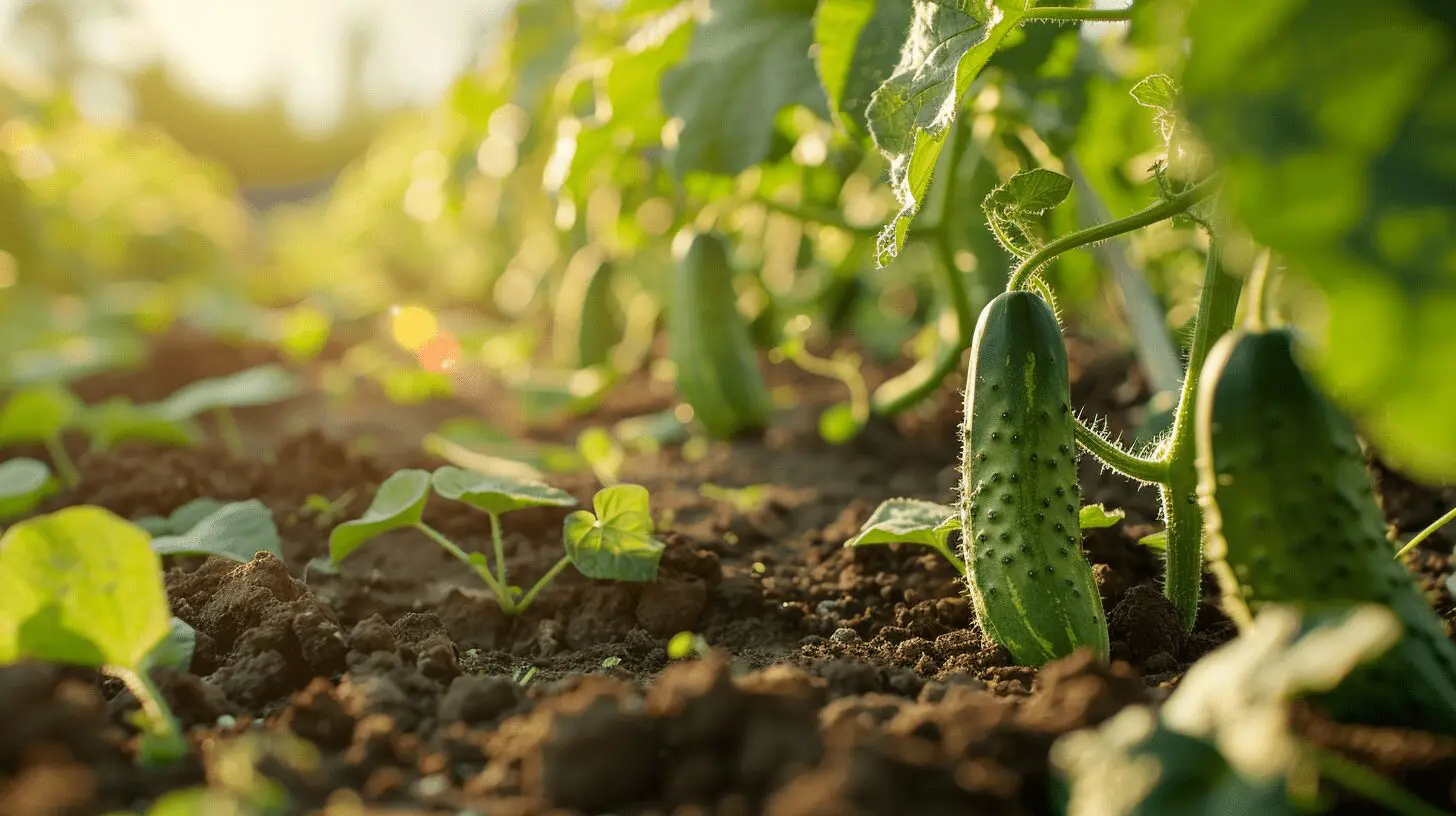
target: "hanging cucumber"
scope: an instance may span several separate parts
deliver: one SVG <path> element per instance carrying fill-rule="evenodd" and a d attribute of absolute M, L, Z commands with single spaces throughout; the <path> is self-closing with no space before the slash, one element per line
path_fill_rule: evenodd
<path fill-rule="evenodd" d="M 1229 613 L 1245 625 L 1265 604 L 1286 604 L 1314 617 L 1362 603 L 1380 603 L 1395 612 L 1405 629 L 1402 640 L 1374 663 L 1359 669 L 1319 702 L 1336 718 L 1375 723 L 1397 723 L 1456 734 L 1456 650 L 1404 564 L 1396 559 L 1353 425 L 1331 403 L 1295 361 L 1293 336 L 1286 330 L 1233 332 L 1216 344 L 1204 368 L 1196 418 L 1200 498 L 1205 508 L 1210 566 L 1219 578 Z"/>
<path fill-rule="evenodd" d="M 962 540 L 973 602 L 984 633 L 1007 648 L 1022 665 L 1040 665 L 1088 645 L 1102 661 L 1109 657 L 1108 627 L 1090 564 L 1081 551 L 1075 433 L 1069 402 L 1068 365 L 1063 337 L 1052 309 L 1036 294 L 1016 290 L 995 297 L 983 310 L 975 331 L 967 380 L 962 471 Z"/>
<path fill-rule="evenodd" d="M 596 246 L 590 245 L 578 251 L 566 266 L 556 297 L 553 313 L 552 343 L 557 362 L 565 367 L 582 368 L 607 362 L 613 346 L 623 338 L 623 321 L 612 291 L 614 267 Z"/>
<path fill-rule="evenodd" d="M 674 243 L 678 261 L 674 276 L 674 297 L 668 317 L 669 356 L 675 365 L 679 395 L 710 435 L 725 439 L 742 430 L 767 427 L 773 407 L 761 373 L 747 323 L 737 309 L 737 296 L 732 284 L 733 274 L 726 241 L 718 234 L 683 232 Z"/>

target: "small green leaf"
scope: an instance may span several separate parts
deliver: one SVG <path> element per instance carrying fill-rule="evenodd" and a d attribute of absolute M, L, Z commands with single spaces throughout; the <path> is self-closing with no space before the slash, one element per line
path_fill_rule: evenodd
<path fill-rule="evenodd" d="M 769 484 L 750 485 L 740 488 L 729 488 L 710 483 L 703 483 L 699 489 L 699 493 L 706 498 L 730 504 L 741 513 L 751 513 L 762 507 L 768 498 Z"/>
<path fill-rule="evenodd" d="M 994 188 L 983 200 L 983 210 L 989 224 L 1002 240 L 1015 242 L 1016 246 L 1007 248 L 1030 253 L 1038 242 L 1034 233 L 1037 217 L 1064 201 L 1073 188 L 1072 180 L 1066 176 L 1040 167 L 1018 173 L 1006 182 Z"/>
<path fill-rule="evenodd" d="M 1172 78 L 1164 74 L 1155 74 L 1145 78 L 1134 85 L 1130 92 L 1134 99 L 1141 105 L 1163 112 L 1169 112 L 1174 111 L 1178 94 L 1178 89 Z"/>
<path fill-rule="evenodd" d="M 609 656 L 602 661 L 601 666 L 603 668 L 613 668 L 617 666 L 621 663 L 621 658 L 617 656 Z"/>
<path fill-rule="evenodd" d="M 136 519 L 131 522 L 145 529 L 155 537 L 180 535 L 188 531 L 198 523 L 225 505 L 222 501 L 206 497 L 199 497 L 180 506 L 166 518 L 153 516 Z"/>
<path fill-rule="evenodd" d="M 1083 506 L 1079 512 L 1079 523 L 1082 530 L 1098 529 L 1110 527 L 1127 517 L 1125 511 L 1119 508 L 1108 510 L 1101 504 Z"/>
<path fill-rule="evenodd" d="M 184 671 L 188 670 L 195 650 L 196 632 L 194 628 L 180 618 L 172 617 L 170 623 L 170 630 L 167 636 L 161 640 L 146 658 L 146 668 L 159 667 L 169 667 Z"/>
<path fill-rule="evenodd" d="M 596 494 L 593 501 L 595 513 L 583 510 L 574 512 L 566 518 L 563 531 L 565 548 L 572 562 L 580 572 L 590 578 L 626 581 L 653 581 L 656 577 L 658 564 L 665 545 L 653 537 L 653 523 L 650 515 L 648 490 L 640 485 L 623 484 L 605 488 Z"/>
<path fill-rule="evenodd" d="M 853 547 L 894 543 L 915 543 L 938 549 L 944 548 L 950 532 L 959 528 L 959 514 L 956 508 L 927 501 L 905 498 L 885 500 L 862 526 L 860 532 L 848 541 L 844 546 Z M 954 519 L 954 527 L 945 526 Z"/>
<path fill-rule="evenodd" d="M 831 406 L 821 413 L 818 420 L 818 430 L 822 439 L 831 444 L 845 444 L 854 439 L 864 429 L 864 422 L 856 415 L 854 407 L 848 402 L 841 402 Z"/>
<path fill-rule="evenodd" d="M 136 405 L 124 397 L 115 397 L 100 404 L 87 407 L 80 417 L 80 423 L 90 437 L 92 448 L 96 450 L 107 450 L 124 441 L 140 441 L 187 447 L 195 444 L 198 434 L 195 425 L 189 420 L 170 417 L 159 404 Z"/>
<path fill-rule="evenodd" d="M 683 631 L 677 633 L 670 639 L 666 649 L 669 659 L 677 660 L 695 656 L 706 656 L 709 652 L 709 647 L 705 638 L 698 634 L 691 631 Z"/>
<path fill-rule="evenodd" d="M 480 473 L 446 465 L 438 469 L 430 477 L 435 493 L 446 499 L 463 502 L 483 511 L 497 516 L 517 509 L 548 506 L 563 507 L 576 505 L 577 501 L 568 493 L 540 482 L 512 479 L 497 475 Z"/>
<path fill-rule="evenodd" d="M 57 490 L 57 483 L 47 465 L 37 460 L 21 457 L 0 463 L 0 520 L 15 518 L 28 512 Z"/>
<path fill-rule="evenodd" d="M 170 612 L 162 580 L 160 558 L 152 551 L 146 532 L 104 509 L 81 505 L 17 523 L 0 536 L 0 664 L 26 657 L 94 667 L 113 665 L 136 669 L 169 631 Z"/>
<path fill-rule="evenodd" d="M 257 499 L 250 500 L 220 505 L 199 518 L 185 517 L 179 521 L 178 515 L 190 507 L 184 504 L 169 520 L 169 524 L 176 533 L 153 539 L 152 548 L 161 555 L 203 555 L 216 556 L 244 563 L 250 562 L 257 552 L 267 552 L 282 560 L 281 544 L 272 512 Z M 191 508 L 191 515 L 196 516 L 198 508 Z"/>
<path fill-rule="evenodd" d="M 174 420 L 187 419 L 215 409 L 273 404 L 295 396 L 302 390 L 296 375 L 275 364 L 266 364 L 229 375 L 197 381 L 178 390 L 156 405 L 163 416 Z"/>
<path fill-rule="evenodd" d="M 396 472 L 381 484 L 370 506 L 361 518 L 338 525 L 330 535 L 330 557 L 335 566 L 361 545 L 374 537 L 393 530 L 412 526 L 420 521 L 431 484 L 431 475 L 427 470 L 407 469 Z"/>
<path fill-rule="evenodd" d="M 12 396 L 0 411 L 0 446 L 42 442 L 56 438 L 73 422 L 84 406 L 71 394 L 62 388 L 51 386 L 38 386 L 19 391 Z"/>
<path fill-rule="evenodd" d="M 684 442 L 689 436 L 689 429 L 676 415 L 672 410 L 639 416 L 626 418 L 616 423 L 613 428 L 614 437 L 625 446 L 642 453 L 654 453 L 664 446 Z"/>
<path fill-rule="evenodd" d="M 1162 530 L 1143 537 L 1137 543 L 1152 550 L 1159 552 L 1163 552 L 1166 550 L 1168 537 L 1166 530 Z"/>

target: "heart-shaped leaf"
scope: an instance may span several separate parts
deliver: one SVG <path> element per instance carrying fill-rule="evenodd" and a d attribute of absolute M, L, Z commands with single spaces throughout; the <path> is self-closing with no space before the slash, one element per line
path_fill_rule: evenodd
<path fill-rule="evenodd" d="M 169 632 L 170 613 L 163 584 L 160 557 L 152 551 L 147 533 L 103 508 L 80 505 L 18 523 L 0 536 L 0 664 L 26 657 L 94 667 L 109 666 L 136 668 Z"/>
<path fill-rule="evenodd" d="M 37 460 L 22 457 L 0 463 L 0 520 L 17 517 L 28 512 L 57 489 L 57 483 L 47 465 Z"/>
<path fill-rule="evenodd" d="M 92 449 L 106 450 L 124 441 L 142 441 L 166 445 L 189 446 L 195 444 L 198 434 L 195 425 L 187 420 L 168 416 L 158 404 L 137 405 L 123 397 L 117 397 L 85 409 L 79 421 L 91 438 Z"/>
<path fill-rule="evenodd" d="M 653 523 L 650 516 L 648 491 L 640 485 L 623 484 L 606 488 L 598 492 L 593 499 L 595 513 L 583 510 L 569 514 L 564 523 L 564 543 L 568 556 L 579 571 L 590 578 L 624 581 L 655 581 L 659 561 L 666 545 L 652 537 Z"/>
<path fill-rule="evenodd" d="M 297 377 L 279 365 L 266 364 L 225 376 L 196 381 L 178 390 L 157 405 L 163 415 L 174 420 L 191 418 L 214 409 L 273 404 L 295 396 L 302 390 Z"/>
<path fill-rule="evenodd" d="M 577 501 L 568 493 L 539 482 L 507 478 L 499 475 L 475 472 L 452 466 L 445 466 L 436 470 L 431 478 L 434 491 L 443 498 L 463 502 L 483 511 L 497 516 L 514 510 L 531 507 L 556 506 L 561 507 L 577 505 Z"/>
<path fill-rule="evenodd" d="M 846 543 L 845 547 L 853 547 L 897 543 L 920 544 L 934 549 L 960 570 L 964 570 L 964 562 L 950 549 L 949 538 L 952 532 L 960 529 L 959 513 L 956 508 L 928 501 L 906 498 L 885 500 L 862 526 L 860 532 Z"/>
<path fill-rule="evenodd" d="M 146 530 L 154 537 L 179 535 L 186 532 L 203 519 L 215 512 L 227 503 L 207 497 L 200 497 L 181 505 L 168 516 L 149 516 L 132 519 L 132 523 Z"/>
<path fill-rule="evenodd" d="M 196 630 L 180 618 L 172 617 L 170 623 L 170 629 L 168 635 L 160 641 L 146 658 L 147 668 L 158 667 L 169 667 L 184 671 L 189 670 L 196 643 Z"/>
<path fill-rule="evenodd" d="M 1079 512 L 1079 524 L 1082 531 L 1111 527 L 1126 517 L 1124 509 L 1116 508 L 1109 510 L 1101 504 L 1083 506 Z"/>
<path fill-rule="evenodd" d="M 282 560 L 281 544 L 272 512 L 259 500 L 251 500 L 220 505 L 198 518 L 196 512 L 207 507 L 192 508 L 192 503 L 181 508 L 169 519 L 169 525 L 175 530 L 174 534 L 155 538 L 152 543 L 153 549 L 161 555 L 203 555 L 216 556 L 243 563 L 250 562 L 257 552 L 267 552 Z M 179 517 L 186 510 L 190 516 Z"/>
<path fill-rule="evenodd" d="M 72 423 L 83 407 L 79 401 L 66 390 L 53 386 L 39 386 L 18 391 L 0 409 L 0 446 L 42 442 L 55 438 Z"/>
<path fill-rule="evenodd" d="M 413 526 L 420 521 L 427 500 L 431 482 L 431 473 L 417 469 L 405 469 L 393 474 L 381 484 L 370 506 L 359 519 L 343 523 L 334 529 L 330 538 L 330 556 L 335 566 L 361 545 L 374 537 L 393 530 Z"/>

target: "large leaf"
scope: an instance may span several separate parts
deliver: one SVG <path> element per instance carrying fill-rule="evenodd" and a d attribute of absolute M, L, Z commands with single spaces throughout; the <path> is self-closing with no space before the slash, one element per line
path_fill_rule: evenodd
<path fill-rule="evenodd" d="M 1020 5 L 989 0 L 970 0 L 961 6 L 929 0 L 913 0 L 915 18 L 895 73 L 873 95 L 866 115 L 876 144 L 891 162 L 890 178 L 901 209 L 881 235 L 878 250 L 880 264 L 888 263 L 902 249 L 909 226 L 919 209 L 964 94 L 993 54 L 1026 13 Z"/>
<path fill-rule="evenodd" d="M 299 393 L 301 386 L 295 375 L 278 365 L 266 364 L 229 375 L 201 380 L 183 387 L 158 404 L 157 408 L 164 416 L 176 420 L 187 419 L 214 409 L 272 404 L 289 398 Z"/>
<path fill-rule="evenodd" d="M 1226 207 L 1260 241 L 1274 248 L 1292 271 L 1316 283 L 1326 294 L 1327 318 L 1317 371 L 1333 396 L 1351 410 L 1385 456 L 1417 476 L 1439 480 L 1456 474 L 1456 377 L 1451 377 L 1451 349 L 1456 347 L 1456 33 L 1449 10 L 1442 3 L 1395 0 L 1375 6 L 1353 0 L 1273 0 L 1257 3 L 1203 0 L 1188 19 L 1192 50 L 1182 84 L 1187 115 L 1228 173 Z"/>
<path fill-rule="evenodd" d="M 960 570 L 964 570 L 964 562 L 949 548 L 950 535 L 960 528 L 959 512 L 956 508 L 927 501 L 907 498 L 896 498 L 884 501 L 866 521 L 859 532 L 844 545 L 850 547 L 897 543 L 912 543 L 930 547 L 938 552 Z"/>
<path fill-rule="evenodd" d="M 189 624 L 174 616 L 170 621 L 169 634 L 156 645 L 146 658 L 146 667 L 169 667 L 184 671 L 189 669 L 196 645 L 196 630 Z"/>
<path fill-rule="evenodd" d="M 57 489 L 57 484 L 46 464 L 37 460 L 22 457 L 0 463 L 0 521 L 24 515 Z"/>
<path fill-rule="evenodd" d="M 77 506 L 15 524 L 0 539 L 0 664 L 26 657 L 96 667 L 109 665 L 135 669 L 170 630 L 170 614 L 162 580 L 160 557 L 151 550 L 147 533 L 101 507 Z"/>
<path fill-rule="evenodd" d="M 565 549 L 574 566 L 587 577 L 623 581 L 651 581 L 656 579 L 658 562 L 666 545 L 653 538 L 653 523 L 650 516 L 648 491 L 643 486 L 624 484 L 605 488 L 597 493 L 593 501 L 595 513 L 583 510 L 574 512 L 566 518 L 563 531 Z"/>
<path fill-rule="evenodd" d="M 903 0 L 821 0 L 814 21 L 814 35 L 818 73 L 830 105 L 840 125 L 856 136 L 868 135 L 869 125 L 866 113 L 871 96 L 893 73 L 900 59 L 901 47 L 908 33 L 914 10 L 913 5 Z"/>
<path fill-rule="evenodd" d="M 435 492 L 444 498 L 465 503 L 492 515 L 498 515 L 522 508 L 552 506 L 561 507 L 577 505 L 576 499 L 566 492 L 537 481 L 509 478 L 501 475 L 476 472 L 452 466 L 443 466 L 432 474 L 431 483 Z"/>
<path fill-rule="evenodd" d="M 710 0 L 710 18 L 696 26 L 686 58 L 662 76 L 661 97 L 666 113 L 683 120 L 673 164 L 680 176 L 694 169 L 733 176 L 763 161 L 768 156 L 778 113 L 788 106 L 802 105 L 827 118 L 829 111 L 810 57 L 813 35 L 814 0 Z"/>
<path fill-rule="evenodd" d="M 282 560 L 281 544 L 273 514 L 263 503 L 255 499 L 224 504 L 212 509 L 200 518 L 190 519 L 185 528 L 173 521 L 174 534 L 154 538 L 152 544 L 154 550 L 162 555 L 201 555 L 216 556 L 243 563 L 250 561 L 259 552 L 267 552 Z M 175 520 L 188 507 L 184 505 L 169 521 Z"/>
<path fill-rule="evenodd" d="M 420 521 L 428 498 L 432 476 L 427 470 L 407 469 L 394 473 L 380 485 L 370 506 L 360 518 L 341 524 L 334 529 L 330 537 L 330 560 L 335 566 L 362 544 L 377 536 L 393 530 L 413 526 Z"/>

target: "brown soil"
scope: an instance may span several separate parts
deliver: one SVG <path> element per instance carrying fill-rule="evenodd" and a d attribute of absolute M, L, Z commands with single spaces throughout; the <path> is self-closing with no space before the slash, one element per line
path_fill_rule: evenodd
<path fill-rule="evenodd" d="M 156 772 L 135 765 L 130 695 L 90 671 L 35 664 L 0 669 L 0 814 L 89 814 L 144 806 L 163 792 L 205 781 L 204 756 L 226 735 L 293 733 L 317 750 L 317 763 L 299 761 L 280 741 L 259 767 L 288 791 L 294 813 L 352 801 L 389 813 L 847 814 L 1050 813 L 1046 754 L 1058 735 L 1106 720 L 1128 704 L 1160 701 L 1193 661 L 1233 635 L 1233 625 L 1208 601 L 1191 636 L 1183 636 L 1157 586 L 1159 561 L 1135 541 L 1157 528 L 1155 496 L 1082 460 L 1085 498 L 1127 509 L 1127 521 L 1085 539 L 1110 615 L 1114 662 L 1107 666 L 1077 654 L 1038 671 L 1011 665 L 1006 652 L 983 641 L 952 567 L 928 552 L 907 546 L 842 548 L 881 499 L 902 495 L 949 502 L 955 486 L 955 394 L 897 423 L 878 422 L 847 447 L 822 444 L 813 430 L 814 407 L 838 398 L 833 386 L 775 368 L 774 379 L 799 384 L 806 400 L 760 438 L 713 446 L 705 458 L 689 462 L 676 450 L 631 459 L 622 477 L 650 488 L 655 512 L 672 516 L 659 581 L 644 585 L 591 581 L 568 569 L 520 620 L 505 617 L 457 561 L 408 530 L 367 544 L 333 576 L 305 570 L 326 549 L 328 530 L 299 511 L 307 495 L 356 491 L 342 518 L 361 514 L 381 480 L 399 467 L 439 465 L 411 446 L 441 418 L 483 411 L 462 403 L 400 408 L 365 389 L 343 409 L 313 394 L 284 406 L 238 412 L 255 459 L 234 459 L 212 446 L 188 451 L 134 445 L 96 455 L 74 446 L 86 481 L 40 510 L 88 502 L 130 517 L 168 512 L 193 498 L 260 499 L 274 511 L 284 543 L 284 560 L 261 556 L 249 564 L 193 559 L 172 563 L 165 578 L 174 613 L 198 629 L 198 648 L 191 671 L 157 677 L 198 750 L 180 766 Z M 1423 734 L 1341 726 L 1308 718 L 1300 724 L 1316 741 L 1375 767 L 1436 805 L 1456 807 L 1456 743 Z M 267 361 L 270 353 L 174 335 L 162 339 L 148 368 L 79 384 L 82 397 L 155 399 L 188 382 Z M 1073 343 L 1074 400 L 1125 432 L 1146 391 L 1131 362 Z M 505 517 L 509 568 L 516 583 L 531 582 L 559 557 L 562 511 L 533 509 Z M 1381 483 L 1391 521 L 1408 535 L 1456 503 L 1456 491 L 1424 489 L 1382 468 Z M 1454 537 L 1446 532 L 1429 540 L 1410 561 L 1448 621 L 1456 605 L 1444 587 Z M 489 549 L 483 515 L 435 500 L 426 520 L 470 550 Z M 728 486 L 772 484 L 762 505 L 746 511 L 699 494 L 704 482 Z M 607 412 L 619 416 L 666 407 L 669 396 L 646 382 L 624 389 Z M 700 633 L 714 651 L 706 659 L 669 662 L 665 642 L 684 629 Z M 364 428 L 387 429 L 383 445 L 366 457 L 348 443 Z M 552 479 L 584 502 L 599 485 L 587 474 Z M 543 438 L 569 439 L 579 422 L 534 431 Z M 1354 799 L 1336 801 L 1342 813 L 1379 812 Z"/>

